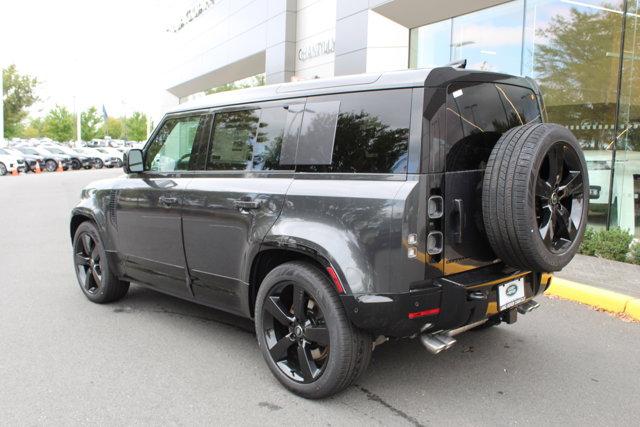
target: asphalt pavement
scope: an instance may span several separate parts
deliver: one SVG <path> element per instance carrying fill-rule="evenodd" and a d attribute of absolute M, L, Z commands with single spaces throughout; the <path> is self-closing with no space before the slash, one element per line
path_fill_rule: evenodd
<path fill-rule="evenodd" d="M 78 287 L 73 271 L 68 223 L 70 210 L 79 197 L 80 189 L 90 181 L 122 174 L 119 170 L 94 170 L 0 178 L 0 425 L 170 424 L 197 425 L 220 423 L 235 425 L 480 425 L 619 424 L 636 425 L 640 419 L 640 326 L 571 302 L 540 297 L 541 308 L 519 319 L 517 324 L 462 334 L 453 349 L 436 356 L 427 353 L 416 340 L 390 341 L 375 350 L 371 366 L 359 383 L 331 399 L 310 402 L 286 392 L 272 376 L 260 356 L 250 321 L 134 286 L 124 300 L 111 305 L 90 304 Z"/>

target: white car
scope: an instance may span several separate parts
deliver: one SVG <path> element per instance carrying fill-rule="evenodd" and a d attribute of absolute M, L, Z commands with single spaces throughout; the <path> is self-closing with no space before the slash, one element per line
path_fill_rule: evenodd
<path fill-rule="evenodd" d="M 9 173 L 13 173 L 15 171 L 22 172 L 26 172 L 26 166 L 23 160 L 5 150 L 0 147 L 0 176 L 3 176 Z"/>
<path fill-rule="evenodd" d="M 99 151 L 112 157 L 114 157 L 118 159 L 120 163 L 119 166 L 121 166 L 123 162 L 124 153 L 116 148 L 110 147 L 100 147 L 95 149 Z"/>
<path fill-rule="evenodd" d="M 94 159 L 94 167 L 98 169 L 102 168 L 104 166 L 110 168 L 120 165 L 121 166 L 122 162 L 116 157 L 106 153 L 102 152 L 95 148 L 86 147 L 76 148 L 79 153 L 86 155 Z"/>

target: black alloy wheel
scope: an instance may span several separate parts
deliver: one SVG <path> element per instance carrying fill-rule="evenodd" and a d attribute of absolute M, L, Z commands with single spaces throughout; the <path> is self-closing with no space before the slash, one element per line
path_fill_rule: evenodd
<path fill-rule="evenodd" d="M 45 162 L 45 169 L 49 172 L 53 172 L 57 170 L 58 164 L 55 160 L 50 159 Z"/>
<path fill-rule="evenodd" d="M 546 247 L 552 252 L 556 253 L 564 251 L 569 247 L 576 238 L 581 225 L 584 200 L 584 191 L 580 160 L 578 154 L 572 146 L 564 142 L 559 141 L 549 149 L 538 173 L 535 193 L 536 217 L 538 224 L 538 230 Z"/>
<path fill-rule="evenodd" d="M 79 286 L 88 299 L 96 303 L 106 303 L 118 300 L 125 296 L 129 288 L 129 283 L 120 280 L 111 270 L 107 258 L 106 253 L 96 226 L 91 221 L 84 221 L 76 230 L 73 241 L 73 254 L 75 271 Z"/>
<path fill-rule="evenodd" d="M 7 174 L 7 169 L 4 163 L 0 162 L 0 176 L 3 176 Z"/>
<path fill-rule="evenodd" d="M 270 356 L 284 375 L 297 382 L 308 383 L 315 381 L 322 374 L 330 353 L 329 331 L 325 323 L 324 315 L 319 305 L 304 289 L 294 283 L 285 282 L 272 289 L 264 304 L 263 313 L 263 332 Z"/>
<path fill-rule="evenodd" d="M 371 336 L 355 327 L 348 319 L 344 306 L 330 278 L 316 265 L 302 261 L 292 261 L 274 267 L 262 281 L 257 292 L 255 311 L 256 334 L 260 350 L 271 372 L 284 387 L 302 397 L 316 399 L 333 395 L 353 383 L 366 369 L 371 358 L 372 344 Z"/>
<path fill-rule="evenodd" d="M 81 234 L 75 243 L 74 248 L 76 271 L 79 283 L 82 285 L 85 291 L 91 294 L 95 294 L 102 285 L 102 261 L 99 248 L 94 238 L 87 232 Z"/>

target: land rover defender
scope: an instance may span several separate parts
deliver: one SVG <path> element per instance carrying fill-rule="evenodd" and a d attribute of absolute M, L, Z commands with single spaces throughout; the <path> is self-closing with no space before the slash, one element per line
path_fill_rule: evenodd
<path fill-rule="evenodd" d="M 307 398 L 327 397 L 346 387 L 365 371 L 374 347 L 390 337 L 417 337 L 432 354 L 454 346 L 456 335 L 467 330 L 511 322 L 539 305 L 533 299 L 549 286 L 550 273 L 562 269 L 576 253 L 585 229 L 589 189 L 585 160 L 576 139 L 567 128 L 546 122 L 540 89 L 528 78 L 449 67 L 436 68 L 289 83 L 218 94 L 180 105 L 164 117 L 142 150 L 130 150 L 124 160 L 124 176 L 91 184 L 83 190 L 70 222 L 75 269 L 82 292 L 94 303 L 109 303 L 126 296 L 130 282 L 255 320 L 258 345 L 270 370 L 287 389 Z"/>

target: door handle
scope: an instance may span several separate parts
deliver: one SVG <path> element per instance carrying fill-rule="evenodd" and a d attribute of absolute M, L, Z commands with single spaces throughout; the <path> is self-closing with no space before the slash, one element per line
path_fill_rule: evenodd
<path fill-rule="evenodd" d="M 233 201 L 234 206 L 240 210 L 259 209 L 262 204 L 262 200 L 252 200 L 242 199 L 238 199 Z"/>
<path fill-rule="evenodd" d="M 453 201 L 454 205 L 452 213 L 454 214 L 454 218 L 457 223 L 454 229 L 453 233 L 454 241 L 459 244 L 463 241 L 464 216 L 464 205 L 462 199 L 454 199 Z"/>
<path fill-rule="evenodd" d="M 178 204 L 178 198 L 176 197 L 172 197 L 160 196 L 159 198 L 159 202 L 161 205 L 168 206 L 173 206 Z"/>

